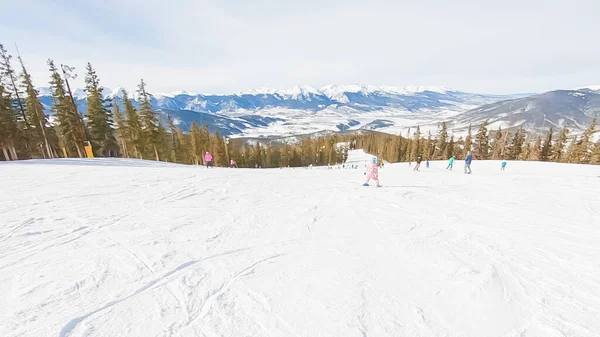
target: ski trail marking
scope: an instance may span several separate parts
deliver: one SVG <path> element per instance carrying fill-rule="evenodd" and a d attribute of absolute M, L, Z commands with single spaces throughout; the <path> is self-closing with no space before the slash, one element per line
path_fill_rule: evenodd
<path fill-rule="evenodd" d="M 168 278 L 173 275 L 201 262 L 213 259 L 219 257 L 242 252 L 256 248 L 257 247 L 248 247 L 246 248 L 236 249 L 212 255 L 202 259 L 188 261 L 180 265 L 174 269 L 149 282 L 129 295 L 121 299 L 111 301 L 99 308 L 82 316 L 71 319 L 61 330 L 59 333 L 59 337 L 66 337 L 70 336 L 72 332 L 78 325 L 80 323 L 89 317 L 111 308 L 116 305 L 124 302 L 146 291 L 162 281 L 168 282 Z M 246 271 L 253 268 L 256 265 L 270 259 L 280 256 L 281 254 L 260 261 L 236 274 L 234 277 L 238 277 Z M 286 243 L 293 240 L 286 241 L 273 243 L 265 246 Z"/>
<path fill-rule="evenodd" d="M 236 282 L 239 278 L 250 274 L 254 271 L 257 266 L 270 260 L 275 259 L 283 255 L 284 254 L 278 254 L 258 261 L 236 273 L 236 274 L 225 282 L 215 291 L 211 292 L 207 298 L 203 303 L 200 309 L 198 316 L 188 323 L 188 325 L 192 323 L 196 318 L 203 318 L 207 314 L 216 298 L 217 298 L 228 290 L 234 282 Z"/>
<path fill-rule="evenodd" d="M 2 243 L 3 242 L 10 238 L 16 231 L 25 226 L 30 224 L 34 223 L 36 219 L 34 218 L 28 218 L 28 219 L 22 222 L 18 225 L 12 230 L 11 230 L 7 236 L 2 239 Z"/>

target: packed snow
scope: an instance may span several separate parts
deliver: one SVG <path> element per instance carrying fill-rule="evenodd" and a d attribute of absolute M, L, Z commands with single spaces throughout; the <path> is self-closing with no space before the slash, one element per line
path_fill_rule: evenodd
<path fill-rule="evenodd" d="M 362 187 L 364 168 L 215 169 L 124 159 L 69 160 L 0 162 L 0 337 L 201 336 L 434 336 L 513 337 L 598 336 L 600 331 L 600 167 L 551 163 L 509 162 L 504 173 L 496 161 L 473 161 L 473 175 L 464 175 L 459 160 L 452 171 L 445 170 L 446 162 L 433 162 L 416 173 L 408 163 L 387 165 L 379 171 L 383 187 Z M 357 152 L 350 155 L 360 161 L 369 154 Z"/>

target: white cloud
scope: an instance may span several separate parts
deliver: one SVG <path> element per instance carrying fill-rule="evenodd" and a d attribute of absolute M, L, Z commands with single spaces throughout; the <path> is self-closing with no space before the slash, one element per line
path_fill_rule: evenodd
<path fill-rule="evenodd" d="M 330 83 L 360 83 L 382 85 L 432 84 L 479 92 L 526 92 L 575 87 L 596 82 L 600 75 L 600 45 L 594 43 L 600 24 L 594 14 L 600 12 L 600 3 L 594 0 L 562 1 L 555 0 L 503 1 L 399 1 L 389 0 L 355 1 L 312 0 L 300 1 L 268 0 L 253 2 L 239 0 L 209 1 L 110 0 L 81 2 L 29 0 L 7 4 L 9 10 L 30 12 L 35 25 L 24 26 L 17 18 L 0 24 L 2 42 L 10 48 L 16 40 L 38 86 L 47 83 L 46 58 L 76 66 L 81 73 L 89 60 L 97 69 L 103 85 L 133 88 L 142 76 L 153 91 L 171 91 L 183 89 L 200 92 L 230 92 L 252 87 L 290 87 L 297 84 L 324 85 Z"/>

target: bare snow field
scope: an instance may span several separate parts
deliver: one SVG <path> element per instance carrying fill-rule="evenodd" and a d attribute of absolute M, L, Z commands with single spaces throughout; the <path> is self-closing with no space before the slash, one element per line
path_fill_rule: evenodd
<path fill-rule="evenodd" d="M 600 167 L 551 163 L 509 162 L 503 173 L 498 162 L 473 161 L 473 175 L 463 175 L 460 160 L 451 172 L 445 170 L 446 162 L 432 162 L 432 167 L 414 173 L 407 163 L 388 165 L 379 171 L 383 188 L 363 187 L 363 169 L 213 169 L 134 160 L 98 159 L 7 162 L 0 163 L 0 337 L 232 336 L 373 337 L 381 336 L 468 337 L 600 337 Z"/>

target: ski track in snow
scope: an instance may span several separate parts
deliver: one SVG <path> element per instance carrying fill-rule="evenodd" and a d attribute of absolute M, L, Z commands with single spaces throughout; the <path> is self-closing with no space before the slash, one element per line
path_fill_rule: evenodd
<path fill-rule="evenodd" d="M 464 336 L 517 337 L 600 336 L 600 207 L 599 166 L 510 162 L 506 172 L 499 172 L 499 162 L 474 161 L 472 176 L 445 170 L 445 163 L 432 161 L 432 168 L 414 172 L 407 163 L 388 165 L 379 172 L 384 188 L 363 187 L 363 166 L 357 169 L 213 169 L 129 160 L 60 160 L 0 163 L 0 336 L 16 337 L 185 336 Z"/>

